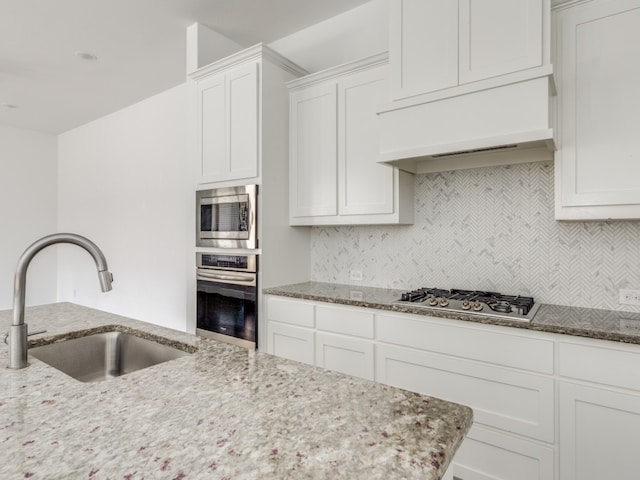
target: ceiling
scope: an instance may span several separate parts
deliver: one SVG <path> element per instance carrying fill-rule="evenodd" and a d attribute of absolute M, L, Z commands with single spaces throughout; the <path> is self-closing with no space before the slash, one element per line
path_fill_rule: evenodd
<path fill-rule="evenodd" d="M 369 0 L 0 0 L 0 124 L 57 134 L 88 122 L 184 82 L 186 57 L 186 27 L 196 22 L 206 25 L 245 47 L 261 42 L 269 43 L 367 2 Z M 97 56 L 97 60 L 83 60 L 75 52 L 85 52 Z"/>

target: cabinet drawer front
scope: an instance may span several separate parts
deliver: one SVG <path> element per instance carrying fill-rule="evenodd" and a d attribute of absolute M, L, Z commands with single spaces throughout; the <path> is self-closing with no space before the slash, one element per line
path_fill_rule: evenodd
<path fill-rule="evenodd" d="M 279 297 L 267 297 L 267 316 L 268 320 L 272 320 L 280 322 L 312 328 L 314 327 L 314 307 L 312 303 L 295 300 L 290 300 Z"/>
<path fill-rule="evenodd" d="M 321 332 L 316 332 L 316 365 L 327 369 L 370 380 L 374 380 L 374 349 L 372 341 L 347 337 Z"/>
<path fill-rule="evenodd" d="M 621 348 L 611 348 L 607 346 L 581 345 L 570 343 L 559 343 L 559 372 L 562 376 L 630 389 L 640 390 L 640 347 L 635 350 L 632 346 Z"/>
<path fill-rule="evenodd" d="M 376 320 L 377 337 L 381 341 L 496 364 L 542 373 L 553 374 L 553 345 L 552 341 L 509 334 L 487 330 L 492 327 L 470 327 L 463 325 L 449 325 L 435 321 L 431 321 L 428 317 L 377 315 Z"/>
<path fill-rule="evenodd" d="M 554 452 L 552 448 L 496 432 L 474 425 L 460 447 L 454 458 L 453 471 L 454 477 L 460 480 L 554 480 Z"/>
<path fill-rule="evenodd" d="M 313 330 L 272 322 L 268 324 L 268 350 L 271 354 L 308 364 L 314 365 L 314 334 Z"/>
<path fill-rule="evenodd" d="M 475 363 L 460 359 L 392 345 L 378 343 L 376 351 L 376 380 L 379 382 L 467 405 L 473 408 L 475 422 L 552 443 L 554 439 L 554 379 L 508 369 Z"/>
<path fill-rule="evenodd" d="M 374 317 L 373 313 L 357 309 L 340 307 L 334 307 L 319 305 L 316 308 L 316 327 L 320 330 L 331 332 L 368 338 L 374 338 Z"/>

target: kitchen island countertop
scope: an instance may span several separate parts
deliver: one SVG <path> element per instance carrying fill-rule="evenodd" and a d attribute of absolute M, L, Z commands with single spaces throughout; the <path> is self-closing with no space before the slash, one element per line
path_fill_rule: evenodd
<path fill-rule="evenodd" d="M 472 423 L 472 412 L 468 407 L 332 372 L 73 304 L 64 303 L 27 308 L 26 321 L 31 331 L 48 330 L 29 339 L 32 346 L 81 335 L 88 330 L 131 329 L 147 337 L 160 337 L 195 354 L 102 382 L 82 383 L 30 356 L 30 367 L 20 370 L 7 369 L 8 345 L 0 343 L 0 445 L 4 456 L 0 466 L 0 479 L 24 479 L 264 479 L 440 479 Z M 0 312 L 0 334 L 7 331 L 10 320 L 10 310 Z"/>
<path fill-rule="evenodd" d="M 300 299 L 326 302 L 354 306 L 473 322 L 592 338 L 625 343 L 640 344 L 640 313 L 626 312 L 557 305 L 542 304 L 532 321 L 528 322 L 467 313 L 412 306 L 408 304 L 394 304 L 402 295 L 403 290 L 330 283 L 313 281 L 265 289 L 262 293 Z"/>

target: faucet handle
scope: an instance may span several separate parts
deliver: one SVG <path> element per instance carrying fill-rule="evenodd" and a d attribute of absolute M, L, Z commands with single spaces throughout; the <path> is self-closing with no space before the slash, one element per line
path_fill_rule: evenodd
<path fill-rule="evenodd" d="M 28 333 L 27 336 L 33 336 L 48 332 L 45 330 L 41 330 L 30 333 Z M 7 344 L 8 344 L 8 342 L 9 332 L 6 332 L 3 338 L 4 343 Z"/>

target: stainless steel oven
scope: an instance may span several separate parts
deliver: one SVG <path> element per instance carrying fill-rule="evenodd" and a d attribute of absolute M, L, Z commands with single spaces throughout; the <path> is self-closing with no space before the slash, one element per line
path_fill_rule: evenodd
<path fill-rule="evenodd" d="M 197 253 L 197 311 L 196 334 L 235 344 L 246 348 L 255 349 L 257 344 L 257 275 L 258 259 L 256 255 L 244 254 L 228 254 Z"/>
<path fill-rule="evenodd" d="M 196 245 L 202 247 L 256 249 L 258 245 L 256 222 L 257 216 L 257 199 L 258 189 L 257 185 L 240 186 L 196 191 Z"/>

